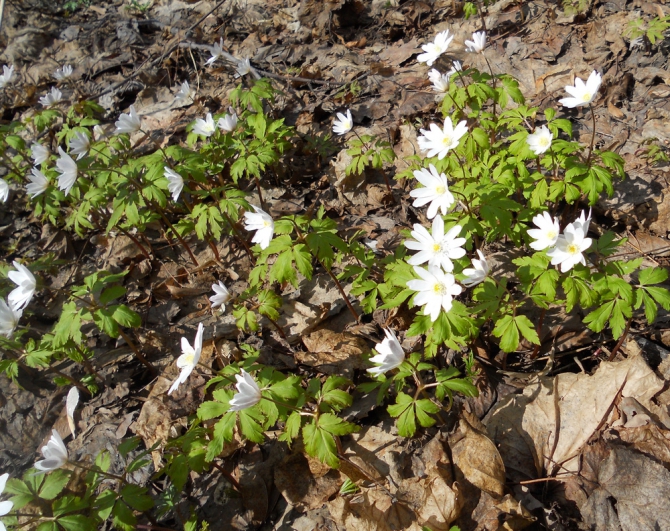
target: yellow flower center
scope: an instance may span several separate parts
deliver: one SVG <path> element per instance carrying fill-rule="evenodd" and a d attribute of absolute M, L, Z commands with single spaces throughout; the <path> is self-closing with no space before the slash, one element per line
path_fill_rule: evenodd
<path fill-rule="evenodd" d="M 447 287 L 443 284 L 438 282 L 434 284 L 433 289 L 434 293 L 438 295 L 443 296 L 447 294 Z"/>
<path fill-rule="evenodd" d="M 572 255 L 574 255 L 580 253 L 580 249 L 579 246 L 573 243 L 567 246 L 567 252 Z"/>
<path fill-rule="evenodd" d="M 436 193 L 441 195 L 445 193 L 446 189 L 443 185 L 440 185 L 435 188 Z"/>
<path fill-rule="evenodd" d="M 549 145 L 550 143 L 550 142 L 549 138 L 545 137 L 541 137 L 538 142 L 540 146 L 545 147 Z"/>
<path fill-rule="evenodd" d="M 549 239 L 553 239 L 557 237 L 557 232 L 554 230 L 552 230 L 547 232 L 547 238 Z"/>
<path fill-rule="evenodd" d="M 271 225 L 272 224 L 268 221 L 267 220 L 263 220 L 263 226 L 266 227 L 270 227 Z"/>
<path fill-rule="evenodd" d="M 446 146 L 447 146 L 451 145 L 452 141 L 452 138 L 449 136 L 445 135 L 442 140 L 442 143 Z"/>
<path fill-rule="evenodd" d="M 582 98 L 584 102 L 589 102 L 591 100 L 592 96 L 590 93 L 584 93 Z"/>
<path fill-rule="evenodd" d="M 438 253 L 442 251 L 442 245 L 439 243 L 434 243 L 433 246 L 433 251 L 436 253 Z"/>
<path fill-rule="evenodd" d="M 179 361 L 181 361 L 183 366 L 192 365 L 193 365 L 195 355 L 194 353 L 190 353 L 188 354 L 182 354 L 181 358 L 183 358 Z"/>

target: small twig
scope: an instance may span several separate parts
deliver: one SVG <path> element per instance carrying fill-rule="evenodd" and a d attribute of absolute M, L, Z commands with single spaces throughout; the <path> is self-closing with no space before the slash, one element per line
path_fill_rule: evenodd
<path fill-rule="evenodd" d="M 140 362 L 144 365 L 149 369 L 153 376 L 157 376 L 158 373 L 151 363 L 142 355 L 137 347 L 127 334 L 119 327 L 119 333 L 133 351 Z"/>
<path fill-rule="evenodd" d="M 221 473 L 238 492 L 242 492 L 241 486 L 237 480 L 227 471 L 221 466 L 215 462 L 212 462 L 212 464 L 215 468 L 221 472 Z"/>

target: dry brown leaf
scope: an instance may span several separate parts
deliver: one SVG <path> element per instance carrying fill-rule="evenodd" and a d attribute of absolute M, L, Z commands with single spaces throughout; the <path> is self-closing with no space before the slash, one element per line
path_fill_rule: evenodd
<path fill-rule="evenodd" d="M 313 367 L 325 374 L 336 374 L 351 378 L 354 369 L 362 369 L 366 367 L 362 359 L 362 354 L 370 351 L 367 342 L 360 337 L 349 333 L 339 333 L 326 329 L 322 329 L 303 337 L 303 342 L 310 352 L 296 352 L 296 358 L 299 362 Z"/>
<path fill-rule="evenodd" d="M 301 453 L 297 453 L 287 456 L 274 470 L 274 481 L 276 486 L 290 505 L 308 509 L 314 509 L 321 506 L 338 491 L 343 481 L 340 471 L 327 468 L 324 474 L 322 469 L 315 474 L 312 468 L 313 460 Z"/>

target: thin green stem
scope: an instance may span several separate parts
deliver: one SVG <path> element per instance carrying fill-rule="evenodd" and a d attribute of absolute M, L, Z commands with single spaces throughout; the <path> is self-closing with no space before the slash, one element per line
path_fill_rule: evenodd
<path fill-rule="evenodd" d="M 589 153 L 586 164 L 590 167 L 590 165 L 594 149 L 595 142 L 596 126 L 596 122 L 595 113 L 592 104 L 588 104 L 591 111 L 592 119 L 592 133 Z"/>

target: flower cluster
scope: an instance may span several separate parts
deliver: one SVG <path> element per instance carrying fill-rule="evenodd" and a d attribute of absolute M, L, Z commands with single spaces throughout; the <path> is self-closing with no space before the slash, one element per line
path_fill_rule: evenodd
<path fill-rule="evenodd" d="M 533 217 L 533 222 L 537 229 L 531 229 L 527 231 L 529 236 L 535 240 L 529 245 L 535 250 L 539 251 L 547 249 L 547 254 L 551 259 L 551 265 L 560 265 L 560 270 L 564 273 L 570 270 L 578 263 L 586 265 L 585 258 L 583 254 L 591 245 L 593 239 L 586 237 L 591 219 L 591 212 L 587 217 L 583 211 L 580 218 L 566 226 L 562 234 L 560 234 L 559 221 L 546 212 Z"/>

